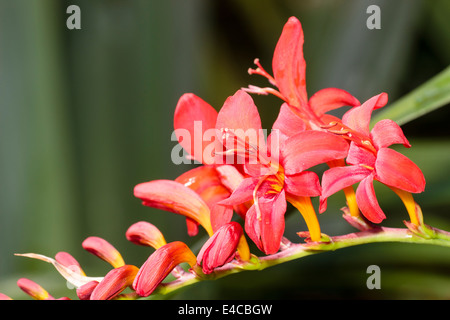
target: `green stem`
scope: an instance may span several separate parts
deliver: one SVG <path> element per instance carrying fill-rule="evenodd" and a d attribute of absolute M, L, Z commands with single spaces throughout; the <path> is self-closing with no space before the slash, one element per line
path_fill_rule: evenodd
<path fill-rule="evenodd" d="M 260 270 L 311 255 L 329 251 L 333 251 L 344 248 L 371 243 L 393 242 L 436 245 L 450 247 L 450 232 L 430 227 L 427 228 L 432 234 L 431 238 L 428 234 L 424 237 L 406 228 L 394 228 L 379 227 L 345 235 L 323 238 L 328 240 L 324 242 L 294 243 L 283 244 L 281 251 L 271 255 L 260 257 L 252 256 L 252 260 L 245 262 L 233 261 L 216 270 L 211 275 L 198 275 L 198 271 L 190 273 L 186 273 L 179 278 L 173 281 L 161 284 L 153 294 L 166 295 L 184 287 L 186 287 L 201 281 L 221 278 L 238 272 L 253 270 Z"/>

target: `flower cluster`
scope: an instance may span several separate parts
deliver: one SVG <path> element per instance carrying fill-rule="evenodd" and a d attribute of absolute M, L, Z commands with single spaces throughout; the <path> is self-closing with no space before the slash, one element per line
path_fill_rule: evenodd
<path fill-rule="evenodd" d="M 386 106 L 388 100 L 386 92 L 376 95 L 363 103 L 346 91 L 335 88 L 325 88 L 308 97 L 306 88 L 305 73 L 306 64 L 303 55 L 303 32 L 301 24 L 295 17 L 291 17 L 284 26 L 274 52 L 272 64 L 273 76 L 263 69 L 259 61 L 255 59 L 256 69 L 249 69 L 249 73 L 265 76 L 272 86 L 263 88 L 252 86 L 238 90 L 224 102 L 219 111 L 199 97 L 191 93 L 184 94 L 179 100 L 174 113 L 174 127 L 178 142 L 187 156 L 201 164 L 173 180 L 164 179 L 140 183 L 134 188 L 134 194 L 144 205 L 185 216 L 188 235 L 197 236 L 200 226 L 209 237 L 196 255 L 181 241 L 167 242 L 157 228 L 148 222 L 138 222 L 128 229 L 126 236 L 129 241 L 155 249 L 141 267 L 126 264 L 120 254 L 105 240 L 92 236 L 83 242 L 83 247 L 112 265 L 113 269 L 103 278 L 88 278 L 74 258 L 66 253 L 59 253 L 54 259 L 34 254 L 24 255 L 52 263 L 61 274 L 77 288 L 77 294 L 80 299 L 108 299 L 130 297 L 147 297 L 155 291 L 169 275 L 181 280 L 187 273 L 203 279 L 229 263 L 238 265 L 258 258 L 250 250 L 248 239 L 266 256 L 283 250 L 286 211 L 288 203 L 297 208 L 309 230 L 300 233 L 308 244 L 327 241 L 327 236 L 323 234 L 311 198 L 319 197 L 319 213 L 326 212 L 328 197 L 343 189 L 346 199 L 346 216 L 369 226 L 380 223 L 385 217 L 374 191 L 373 180 L 381 182 L 393 190 L 403 201 L 410 217 L 409 225 L 419 228 L 423 222 L 421 212 L 411 195 L 425 190 L 425 179 L 420 169 L 408 158 L 389 147 L 394 144 L 410 145 L 399 126 L 393 121 L 385 118 L 369 129 L 373 110 Z M 281 99 L 279 113 L 268 136 L 263 129 L 258 110 L 250 94 L 273 94 Z M 46 291 L 31 281 L 20 279 L 19 286 L 36 299 L 53 299 Z M 342 107 L 350 108 L 340 119 L 327 112 Z M 314 171 L 314 167 L 323 164 L 328 167 L 321 176 Z M 186 263 L 190 266 L 188 271 L 179 266 Z M 123 293 L 129 287 L 131 292 Z"/>

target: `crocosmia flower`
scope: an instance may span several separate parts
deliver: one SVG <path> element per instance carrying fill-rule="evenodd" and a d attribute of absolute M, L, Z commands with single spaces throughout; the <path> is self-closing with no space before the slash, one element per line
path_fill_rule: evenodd
<path fill-rule="evenodd" d="M 245 218 L 245 230 L 250 237 L 266 255 L 278 251 L 285 226 L 284 215 L 288 201 L 298 208 L 307 223 L 313 241 L 320 241 L 321 237 L 320 228 L 310 198 L 321 194 L 318 176 L 313 172 L 306 170 L 313 166 L 332 160 L 346 158 L 348 147 L 348 143 L 340 137 L 326 132 L 318 131 L 307 131 L 301 132 L 291 137 L 287 137 L 276 131 L 271 133 L 266 142 L 261 138 L 254 139 L 255 143 L 249 143 L 244 133 L 253 130 L 258 133 L 261 129 L 261 122 L 258 111 L 252 99 L 246 92 L 240 90 L 233 96 L 228 98 L 219 113 L 216 126 L 218 132 L 228 148 L 230 139 L 237 148 L 226 150 L 234 152 L 246 160 L 244 167 L 249 177 L 244 180 L 228 199 L 218 202 L 223 205 L 234 205 L 248 201 L 252 199 L 254 203 L 247 212 Z"/>
<path fill-rule="evenodd" d="M 278 90 L 271 88 L 262 88 L 251 86 L 245 90 L 252 93 L 263 94 L 274 94 L 286 102 L 281 106 L 277 120 L 273 128 L 277 128 L 282 133 L 290 136 L 305 130 L 316 130 L 323 131 L 330 122 L 340 122 L 338 118 L 326 112 L 346 106 L 355 107 L 360 105 L 359 100 L 345 90 L 334 88 L 326 88 L 318 91 L 309 98 L 306 87 L 306 64 L 303 52 L 304 36 L 301 22 L 296 18 L 291 16 L 286 23 L 275 48 L 272 62 L 273 76 L 263 69 L 257 58 L 254 62 L 259 68 L 249 70 L 249 74 L 258 74 L 267 78 Z M 355 193 L 352 187 L 346 187 L 344 190 L 348 205 L 352 216 L 359 216 L 359 210 L 355 203 Z M 341 166 L 345 165 L 342 159 L 327 162 L 330 167 Z"/>
<path fill-rule="evenodd" d="M 415 204 L 410 193 L 419 193 L 424 191 L 425 185 L 425 179 L 419 167 L 405 156 L 394 150 L 387 147 L 393 144 L 402 144 L 406 147 L 411 147 L 400 127 L 393 121 L 388 119 L 379 121 L 371 130 L 369 129 L 370 117 L 374 108 L 380 105 L 380 100 L 384 103 L 388 102 L 386 94 L 380 94 L 370 99 L 360 107 L 352 109 L 345 114 L 341 124 L 335 124 L 340 127 L 339 133 L 351 141 L 348 156 L 346 160 L 349 166 L 331 168 L 324 173 L 322 181 L 322 211 L 325 206 L 326 198 L 343 188 L 359 182 L 356 194 L 356 201 L 364 216 L 372 222 L 378 223 L 385 219 L 385 215 L 378 203 L 374 190 L 373 181 L 376 180 L 388 186 L 398 194 L 405 204 L 410 215 L 412 223 L 418 224 L 415 211 Z"/>
<path fill-rule="evenodd" d="M 250 92 L 260 94 L 273 94 L 279 97 L 286 102 L 292 113 L 303 120 L 307 129 L 321 130 L 321 126 L 329 121 L 332 116 L 326 114 L 326 112 L 345 106 L 359 106 L 360 104 L 356 98 L 346 91 L 338 88 L 326 88 L 317 92 L 309 98 L 308 97 L 306 86 L 306 63 L 304 59 L 303 49 L 304 37 L 303 30 L 300 21 L 294 17 L 290 17 L 285 25 L 275 48 L 272 63 L 273 77 L 261 67 L 258 59 L 254 60 L 258 67 L 257 69 L 249 69 L 249 74 L 258 74 L 267 78 L 271 84 L 277 87 L 278 91 L 272 88 L 260 88 L 252 86 L 244 90 Z"/>

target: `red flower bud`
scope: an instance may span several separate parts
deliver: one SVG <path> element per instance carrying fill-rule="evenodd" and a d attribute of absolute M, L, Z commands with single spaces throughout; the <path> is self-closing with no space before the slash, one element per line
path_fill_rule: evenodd
<path fill-rule="evenodd" d="M 126 238 L 130 241 L 136 244 L 140 245 L 149 246 L 157 249 L 162 246 L 166 244 L 166 240 L 160 230 L 152 224 L 144 221 L 140 221 L 130 226 L 126 233 Z"/>
<path fill-rule="evenodd" d="M 114 269 L 107 273 L 103 280 L 95 287 L 90 296 L 90 300 L 108 300 L 112 299 L 122 292 L 123 290 L 132 285 L 135 278 L 139 270 L 136 266 L 130 265 L 125 265 Z"/>
<path fill-rule="evenodd" d="M 115 268 L 122 267 L 120 266 L 126 265 L 120 253 L 110 243 L 103 239 L 98 237 L 89 237 L 82 242 L 82 247 L 86 250 L 109 263 Z"/>
<path fill-rule="evenodd" d="M 196 264 L 196 258 L 192 251 L 188 247 L 185 243 L 178 241 L 171 242 L 161 247 L 154 252 L 150 256 L 141 267 L 133 283 L 133 287 L 138 295 L 148 297 L 156 288 L 176 266 L 186 261 L 191 267 Z"/>
<path fill-rule="evenodd" d="M 235 222 L 231 222 L 220 227 L 208 241 L 204 244 L 199 253 L 197 259 L 197 264 L 202 265 L 202 269 L 205 274 L 213 272 L 214 268 L 222 266 L 232 260 L 236 254 L 236 250 L 243 232 L 242 226 Z"/>

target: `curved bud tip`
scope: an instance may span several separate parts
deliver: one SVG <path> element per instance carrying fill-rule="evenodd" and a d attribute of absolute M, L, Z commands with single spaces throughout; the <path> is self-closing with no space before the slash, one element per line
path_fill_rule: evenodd
<path fill-rule="evenodd" d="M 35 282 L 29 279 L 25 278 L 20 278 L 17 282 L 18 287 L 31 297 L 36 300 L 52 300 L 54 299 L 45 289 Z"/>
<path fill-rule="evenodd" d="M 152 254 L 149 257 L 139 270 L 139 271 L 134 280 L 133 287 L 138 295 L 144 297 L 149 296 L 174 268 L 178 265 L 185 262 L 189 264 L 191 267 L 195 265 L 196 261 L 196 257 L 185 243 L 178 241 L 173 241 L 159 248 Z"/>
<path fill-rule="evenodd" d="M 105 240 L 99 237 L 92 236 L 85 239 L 82 244 L 82 247 L 89 252 L 95 255 L 105 261 L 109 263 L 115 268 L 122 267 L 125 263 L 121 255 L 114 246 Z"/>
<path fill-rule="evenodd" d="M 0 300 L 13 300 L 12 298 L 2 293 L 0 293 Z"/>
<path fill-rule="evenodd" d="M 70 254 L 66 252 L 58 252 L 55 256 L 55 260 L 62 265 L 83 276 L 86 276 L 85 272 L 82 269 L 78 261 Z"/>
<path fill-rule="evenodd" d="M 129 241 L 138 245 L 149 246 L 157 249 L 162 246 L 166 244 L 166 241 L 163 235 L 157 227 L 150 223 L 144 221 L 140 221 L 130 226 L 126 233 L 126 237 Z"/>

